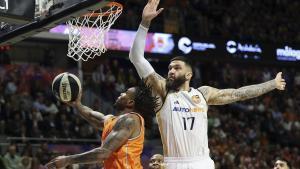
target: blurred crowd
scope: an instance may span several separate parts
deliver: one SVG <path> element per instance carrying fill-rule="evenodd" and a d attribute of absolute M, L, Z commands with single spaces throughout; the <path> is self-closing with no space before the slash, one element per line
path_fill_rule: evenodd
<path fill-rule="evenodd" d="M 207 85 L 219 88 L 237 88 L 241 86 L 253 84 L 273 79 L 278 71 L 282 71 L 287 83 L 286 92 L 274 91 L 258 98 L 225 106 L 216 106 L 210 107 L 208 114 L 209 131 L 208 132 L 211 155 L 215 162 L 217 169 L 232 169 L 236 168 L 245 169 L 270 168 L 277 157 L 284 157 L 288 159 L 294 168 L 300 168 L 300 154 L 299 150 L 300 144 L 300 69 L 281 67 L 222 63 L 216 62 L 202 63 L 198 62 L 194 68 L 194 75 L 193 86 Z M 19 143 L 25 143 L 26 137 L 42 138 L 89 139 L 100 139 L 100 133 L 96 131 L 71 108 L 57 101 L 53 96 L 51 90 L 52 79 L 58 74 L 64 71 L 68 71 L 77 74 L 76 69 L 67 70 L 63 69 L 29 64 L 23 65 L 0 65 L 0 140 L 4 141 L 7 136 L 23 138 Z M 127 60 L 119 59 L 105 59 L 93 69 L 84 72 L 83 89 L 83 103 L 93 109 L 108 114 L 114 114 L 113 102 L 118 95 L 128 87 L 136 85 L 139 79 L 135 71 Z M 152 62 L 158 73 L 165 76 L 167 69 L 167 62 Z M 160 139 L 158 130 L 154 128 L 152 131 L 148 131 L 148 140 L 155 139 Z M 36 163 L 44 163 L 49 160 L 50 155 L 42 161 L 38 157 Z M 41 156 L 36 153 L 28 155 L 32 158 Z M 11 158 L 4 153 L 1 159 Z M 21 157 L 27 152 L 19 153 Z M 14 169 L 12 166 L 5 169 Z"/>
<path fill-rule="evenodd" d="M 259 41 L 276 42 L 300 42 L 300 33 L 298 29 L 300 26 L 298 10 L 300 7 L 300 2 L 292 0 L 267 0 L 263 1 L 255 0 L 249 0 L 245 1 L 233 0 L 224 1 L 220 0 L 161 0 L 160 6 L 165 8 L 161 16 L 152 22 L 151 31 L 189 35 L 189 36 L 198 38 L 202 37 L 215 38 L 224 38 Z M 117 22 L 115 26 L 128 29 L 136 30 L 140 21 L 143 7 L 146 1 L 142 0 L 129 0 L 125 2 L 125 11 Z"/>

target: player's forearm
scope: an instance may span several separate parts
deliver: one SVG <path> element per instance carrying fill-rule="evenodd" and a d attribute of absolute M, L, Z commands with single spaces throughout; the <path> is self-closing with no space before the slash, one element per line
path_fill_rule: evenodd
<path fill-rule="evenodd" d="M 99 125 L 101 125 L 103 121 L 104 120 L 100 118 L 93 114 L 93 110 L 90 108 L 81 104 L 75 106 L 79 112 L 80 116 L 83 118 L 96 128 L 101 128 L 101 126 Z"/>
<path fill-rule="evenodd" d="M 145 27 L 145 28 L 149 28 L 151 23 L 151 21 L 143 19 L 142 18 L 141 25 Z"/>
<path fill-rule="evenodd" d="M 130 50 L 129 57 L 130 61 L 134 64 L 138 62 L 139 62 L 144 59 L 144 52 L 146 41 L 147 34 L 148 32 L 148 28 L 147 28 L 142 25 L 140 25 L 138 29 L 132 46 Z"/>
<path fill-rule="evenodd" d="M 132 46 L 130 50 L 129 57 L 130 61 L 132 62 L 136 69 L 138 73 L 140 78 L 145 78 L 155 71 L 154 70 L 150 63 L 146 60 L 144 56 L 144 52 L 145 48 L 146 40 L 148 29 L 141 25 L 140 25 L 137 32 Z"/>
<path fill-rule="evenodd" d="M 264 83 L 254 85 L 246 86 L 240 88 L 235 90 L 233 93 L 233 97 L 237 99 L 238 100 L 244 100 L 249 99 L 260 96 L 275 89 L 276 89 L 276 85 L 275 80 L 271 80 Z"/>
<path fill-rule="evenodd" d="M 275 89 L 276 87 L 275 81 L 273 80 L 263 83 L 254 85 L 246 86 L 236 89 L 228 89 L 220 90 L 216 96 L 216 99 L 213 99 L 212 104 L 227 104 L 238 101 L 241 101 L 257 97 L 262 95 Z"/>
<path fill-rule="evenodd" d="M 101 148 L 97 148 L 92 150 L 91 151 L 79 154 L 72 155 L 68 156 L 69 165 L 70 164 L 89 164 L 101 162 L 108 158 L 110 156 L 111 152 L 112 151 Z"/>

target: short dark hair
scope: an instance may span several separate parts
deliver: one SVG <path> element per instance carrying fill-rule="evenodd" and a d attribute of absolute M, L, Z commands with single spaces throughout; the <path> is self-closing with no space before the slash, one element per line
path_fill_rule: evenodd
<path fill-rule="evenodd" d="M 171 62 L 177 60 L 184 62 L 185 64 L 192 68 L 192 64 L 190 60 L 188 58 L 181 56 L 177 56 L 173 58 L 169 61 Z"/>
<path fill-rule="evenodd" d="M 286 163 L 289 168 L 290 169 L 292 169 L 291 163 L 289 162 L 290 161 L 285 158 L 277 158 L 276 162 L 278 160 L 285 162 L 286 162 Z"/>
<path fill-rule="evenodd" d="M 151 86 L 145 84 L 145 82 L 141 81 L 137 87 L 135 87 L 136 90 L 134 96 L 135 106 L 135 110 L 137 110 L 139 114 L 141 114 L 145 121 L 145 127 L 149 129 L 152 127 L 152 118 L 153 118 L 155 114 L 155 110 L 158 106 L 159 105 L 158 101 L 158 97 L 153 96 L 152 94 L 152 90 Z"/>
<path fill-rule="evenodd" d="M 285 161 L 287 165 L 289 168 L 290 169 L 292 169 L 291 163 L 286 159 L 281 160 L 284 161 Z"/>

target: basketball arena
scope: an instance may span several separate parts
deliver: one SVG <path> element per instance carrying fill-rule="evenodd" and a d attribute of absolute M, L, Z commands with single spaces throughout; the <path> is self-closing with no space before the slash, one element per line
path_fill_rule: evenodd
<path fill-rule="evenodd" d="M 250 0 L 246 1 L 230 0 L 92 0 L 0 0 L 0 169 L 52 169 L 56 168 L 75 169 L 262 169 L 300 169 L 300 24 L 299 17 L 300 1 L 286 0 Z"/>

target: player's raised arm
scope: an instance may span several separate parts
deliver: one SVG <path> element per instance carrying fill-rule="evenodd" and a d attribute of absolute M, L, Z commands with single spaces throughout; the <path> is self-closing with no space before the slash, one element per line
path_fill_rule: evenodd
<path fill-rule="evenodd" d="M 161 13 L 163 9 L 161 7 L 158 11 L 157 8 L 160 0 L 149 0 L 143 11 L 142 20 L 142 21 L 139 27 L 132 47 L 129 54 L 129 58 L 130 60 L 134 65 L 140 77 L 140 78 L 144 79 L 146 83 L 152 87 L 156 95 L 162 96 L 164 95 L 165 87 L 165 79 L 160 76 L 161 75 L 157 74 L 151 65 L 144 57 L 144 52 L 147 33 L 151 22 L 155 17 Z"/>
<path fill-rule="evenodd" d="M 285 88 L 286 83 L 285 81 L 282 77 L 282 73 L 281 72 L 277 74 L 275 79 L 268 81 L 264 83 L 254 85 L 246 86 L 236 89 L 218 89 L 211 87 L 207 86 L 203 86 L 199 88 L 198 88 L 203 94 L 207 101 L 209 105 L 221 105 L 228 104 L 233 102 L 245 100 L 260 96 L 275 89 L 282 90 L 286 89 Z"/>
<path fill-rule="evenodd" d="M 90 108 L 86 106 L 82 105 L 81 100 L 82 95 L 82 91 L 80 91 L 78 95 L 78 97 L 75 102 L 69 103 L 65 103 L 77 109 L 81 117 L 83 118 L 90 123 L 93 127 L 97 129 L 101 129 L 103 128 L 105 119 L 108 117 L 101 113 L 93 110 Z"/>
<path fill-rule="evenodd" d="M 65 167 L 69 165 L 76 164 L 89 164 L 101 162 L 109 157 L 110 157 L 111 153 L 115 151 L 128 141 L 128 139 L 135 137 L 137 131 L 140 132 L 140 122 L 139 118 L 135 115 L 129 114 L 131 115 L 126 115 L 120 118 L 116 123 L 116 124 L 113 129 L 107 137 L 103 142 L 102 146 L 100 147 L 84 153 L 67 156 L 60 156 L 54 159 L 47 164 L 46 165 L 48 169 L 52 169 Z"/>

